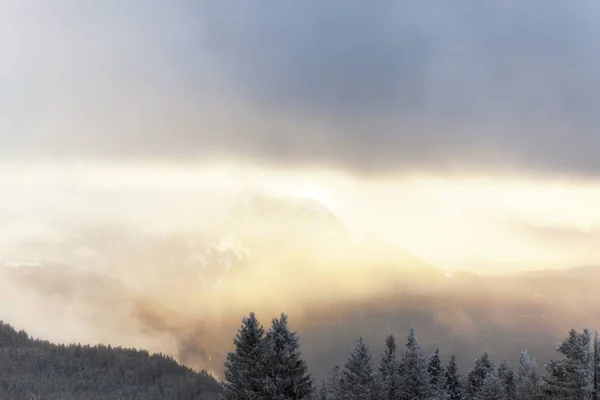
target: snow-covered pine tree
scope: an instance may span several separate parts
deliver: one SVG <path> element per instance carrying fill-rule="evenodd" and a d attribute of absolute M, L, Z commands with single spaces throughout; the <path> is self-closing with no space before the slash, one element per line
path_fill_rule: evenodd
<path fill-rule="evenodd" d="M 576 393 L 576 389 L 572 384 L 571 375 L 567 369 L 567 363 L 562 360 L 549 360 L 545 367 L 545 373 L 543 377 L 543 398 L 562 399 L 575 399 L 573 392 Z"/>
<path fill-rule="evenodd" d="M 414 329 L 411 329 L 406 346 L 407 348 L 400 362 L 400 399 L 405 400 L 422 399 L 424 400 L 431 399 L 433 393 L 430 382 L 430 377 L 427 370 L 428 363 L 423 351 L 417 340 Z"/>
<path fill-rule="evenodd" d="M 591 397 L 593 389 L 591 367 L 590 342 L 590 336 L 589 332 L 586 328 L 582 333 L 578 333 L 572 328 L 568 337 L 557 346 L 556 350 L 560 352 L 564 357 L 560 359 L 549 361 L 546 366 L 546 373 L 544 377 L 544 387 L 545 395 L 552 398 L 587 399 Z"/>
<path fill-rule="evenodd" d="M 225 379 L 223 383 L 224 398 L 228 400 L 258 400 L 267 398 L 263 392 L 265 356 L 262 341 L 265 333 L 264 329 L 257 319 L 253 311 L 249 316 L 243 318 L 241 327 L 238 332 L 234 340 L 235 350 L 226 354 L 225 367 Z"/>
<path fill-rule="evenodd" d="M 593 342 L 592 337 L 590 332 L 587 328 L 583 331 L 586 341 L 584 348 L 587 354 L 586 362 L 587 372 L 586 370 L 587 385 L 587 389 L 586 391 L 589 399 L 593 398 L 594 388 L 594 381 L 595 377 L 594 370 L 594 357 Z"/>
<path fill-rule="evenodd" d="M 541 379 L 537 369 L 537 364 L 535 360 L 530 358 L 530 357 L 526 349 L 521 352 L 519 363 L 519 368 L 516 374 L 516 398 L 519 400 L 542 400 L 541 385 Z"/>
<path fill-rule="evenodd" d="M 472 369 L 468 372 L 465 393 L 465 397 L 470 400 L 475 399 L 477 394 L 481 391 L 482 386 L 485 379 L 488 374 L 495 370 L 495 365 L 489 357 L 488 353 L 484 351 L 483 355 L 475 360 Z"/>
<path fill-rule="evenodd" d="M 325 380 L 323 380 L 319 386 L 318 390 L 317 399 L 320 400 L 327 400 L 327 384 Z"/>
<path fill-rule="evenodd" d="M 427 370 L 430 377 L 430 382 L 432 390 L 432 398 L 436 400 L 444 400 L 444 373 L 439 354 L 439 348 L 436 347 L 434 351 L 429 357 L 428 362 L 428 366 Z"/>
<path fill-rule="evenodd" d="M 393 400 L 398 399 L 399 393 L 399 366 L 396 355 L 397 348 L 395 339 L 393 335 L 391 335 L 386 338 L 386 348 L 381 358 L 378 369 L 379 375 L 379 386 L 380 390 L 379 399 L 386 400 Z"/>
<path fill-rule="evenodd" d="M 480 388 L 475 395 L 473 399 L 476 400 L 505 400 L 505 388 L 496 368 L 494 368 L 488 372 L 483 380 Z"/>
<path fill-rule="evenodd" d="M 504 400 L 516 400 L 516 388 L 515 375 L 513 370 L 508 365 L 506 361 L 503 361 L 498 368 L 497 374 L 500 379 L 503 386 L 504 392 Z"/>
<path fill-rule="evenodd" d="M 326 392 L 325 393 L 325 400 L 336 400 L 341 398 L 341 386 L 340 388 L 342 378 L 342 374 L 341 369 L 339 365 L 335 365 L 325 383 Z"/>
<path fill-rule="evenodd" d="M 372 363 L 372 354 L 368 345 L 362 336 L 361 336 L 357 344 L 351 353 L 349 358 L 342 372 L 342 377 L 340 385 L 341 399 L 350 400 L 377 400 L 378 389 L 376 383 L 375 375 Z"/>
<path fill-rule="evenodd" d="M 308 371 L 305 361 L 302 359 L 299 344 L 299 339 L 296 333 L 289 330 L 287 314 L 282 313 L 279 319 L 276 318 L 272 320 L 272 326 L 266 334 L 264 341 L 264 346 L 266 349 L 266 367 L 265 387 L 269 394 L 269 399 L 274 400 L 309 399 L 313 392 L 313 381 Z"/>
<path fill-rule="evenodd" d="M 594 338 L 593 346 L 592 367 L 592 386 L 593 384 L 592 393 L 592 400 L 598 400 L 600 387 L 599 386 L 599 380 L 598 371 L 600 360 L 600 343 L 599 338 L 598 331 L 595 331 Z"/>
<path fill-rule="evenodd" d="M 447 400 L 461 400 L 464 398 L 462 389 L 461 378 L 458 372 L 458 367 L 454 353 L 450 359 L 445 371 L 444 378 L 444 390 Z"/>

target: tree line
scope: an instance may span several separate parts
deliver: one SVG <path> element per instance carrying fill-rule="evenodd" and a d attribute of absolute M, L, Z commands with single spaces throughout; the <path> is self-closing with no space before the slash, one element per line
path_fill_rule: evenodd
<path fill-rule="evenodd" d="M 205 371 L 196 372 L 175 362 L 171 357 L 160 354 L 150 354 L 144 350 L 117 348 L 102 345 L 90 346 L 77 344 L 69 345 L 57 345 L 46 341 L 34 340 L 24 331 L 17 332 L 13 327 L 0 321 L 0 399 L 23 400 L 39 399 L 48 400 L 96 400 L 127 399 L 138 400 L 179 399 L 184 400 L 215 399 L 222 391 L 219 382 Z"/>
<path fill-rule="evenodd" d="M 289 400 L 293 399 L 324 400 L 534 400 L 554 399 L 575 400 L 597 400 L 600 393 L 598 370 L 600 355 L 598 333 L 593 338 L 587 328 L 580 332 L 572 329 L 566 338 L 557 345 L 558 356 L 541 368 L 525 349 L 521 352 L 518 365 L 514 369 L 505 361 L 497 363 L 485 352 L 475 360 L 465 375 L 460 374 L 455 355 L 451 355 L 447 364 L 442 366 L 438 347 L 427 356 L 418 341 L 415 332 L 412 328 L 403 347 L 399 350 L 394 335 L 386 337 L 384 353 L 376 360 L 365 338 L 360 337 L 344 366 L 335 365 L 326 379 L 318 384 L 310 375 L 301 354 L 298 335 L 288 329 L 288 317 L 284 314 L 272 320 L 271 328 L 266 330 L 257 319 L 254 313 L 250 313 L 243 321 L 234 340 L 235 349 L 226 355 L 222 397 L 227 400 Z"/>
<path fill-rule="evenodd" d="M 19 331 L 0 321 L 0 398 L 19 399 L 177 399 L 186 400 L 222 398 L 228 400 L 360 400 L 392 399 L 409 400 L 540 400 L 544 399 L 597 400 L 600 392 L 598 370 L 600 355 L 598 333 L 592 337 L 588 329 L 578 332 L 573 329 L 556 347 L 558 356 L 540 368 L 524 349 L 514 370 L 507 362 L 495 363 L 486 352 L 474 361 L 465 375 L 460 374 L 454 354 L 443 366 L 438 348 L 427 356 L 419 343 L 415 331 L 411 330 L 403 346 L 398 346 L 394 335 L 387 336 L 383 353 L 376 359 L 364 338 L 360 337 L 344 365 L 334 366 L 326 379 L 317 383 L 310 374 L 301 353 L 298 334 L 289 329 L 287 315 L 273 319 L 270 329 L 265 329 L 252 313 L 243 319 L 234 341 L 235 349 L 226 355 L 224 380 L 220 383 L 204 370 L 198 373 L 177 363 L 170 357 L 160 354 L 150 355 L 147 351 L 106 346 L 58 345 L 30 338 L 25 331 Z"/>

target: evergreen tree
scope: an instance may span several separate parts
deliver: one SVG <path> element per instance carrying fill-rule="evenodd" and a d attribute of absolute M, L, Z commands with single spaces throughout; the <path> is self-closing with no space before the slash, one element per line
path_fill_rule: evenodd
<path fill-rule="evenodd" d="M 340 386 L 341 392 L 341 398 L 347 400 L 377 400 L 377 392 L 376 381 L 372 363 L 372 354 L 369 347 L 362 336 L 357 344 L 351 353 L 348 361 L 344 367 Z"/>
<path fill-rule="evenodd" d="M 306 363 L 301 357 L 301 353 L 299 347 L 299 339 L 296 333 L 289 330 L 287 315 L 282 313 L 279 319 L 273 319 L 271 328 L 266 334 L 264 341 L 266 360 L 265 364 L 266 368 L 266 374 L 264 388 L 269 394 L 269 399 L 276 400 L 299 399 L 309 399 L 313 391 L 313 381 L 311 377 L 308 373 Z"/>
<path fill-rule="evenodd" d="M 319 386 L 317 398 L 319 400 L 328 400 L 327 397 L 327 384 L 325 380 L 323 380 L 321 384 Z"/>
<path fill-rule="evenodd" d="M 503 386 L 504 392 L 504 400 L 516 400 L 516 384 L 514 371 L 507 365 L 506 360 L 499 365 L 497 372 Z"/>
<path fill-rule="evenodd" d="M 428 363 L 423 351 L 417 340 L 414 329 L 411 329 L 406 346 L 407 348 L 400 363 L 400 394 L 399 398 L 403 400 L 422 399 L 430 399 L 433 393 L 428 372 Z"/>
<path fill-rule="evenodd" d="M 226 356 L 225 367 L 225 380 L 223 383 L 224 397 L 228 400 L 255 400 L 268 398 L 263 392 L 265 376 L 264 377 L 265 353 L 263 342 L 265 332 L 263 327 L 256 318 L 253 312 L 248 316 L 243 318 L 241 327 L 238 332 L 234 340 L 235 351 L 229 352 Z"/>
<path fill-rule="evenodd" d="M 489 357 L 488 353 L 486 351 L 482 356 L 476 359 L 472 368 L 467 375 L 467 381 L 465 393 L 467 399 L 475 399 L 478 394 L 481 390 L 484 381 L 488 374 L 495 370 L 495 365 Z"/>
<path fill-rule="evenodd" d="M 568 337 L 557 346 L 556 350 L 562 354 L 563 358 L 556 360 L 551 360 L 546 366 L 546 374 L 544 378 L 545 394 L 553 398 L 586 399 L 592 396 L 593 389 L 592 380 L 593 376 L 591 372 L 590 335 L 587 329 L 580 333 L 571 328 Z"/>
<path fill-rule="evenodd" d="M 393 335 L 391 335 L 386 338 L 386 348 L 381 358 L 379 366 L 379 377 L 380 379 L 379 386 L 381 390 L 379 398 L 383 400 L 390 400 L 397 399 L 399 395 L 400 384 L 399 379 L 399 365 L 396 356 L 396 352 L 397 348 L 395 339 Z"/>
<path fill-rule="evenodd" d="M 595 331 L 593 346 L 592 367 L 592 386 L 593 384 L 592 393 L 592 400 L 598 400 L 599 396 L 599 392 L 600 388 L 598 384 L 599 382 L 598 370 L 600 361 L 600 347 L 599 336 L 597 331 Z"/>
<path fill-rule="evenodd" d="M 456 358 L 454 354 L 453 354 L 450 359 L 447 367 L 445 373 L 444 391 L 448 400 L 462 400 L 463 398 L 461 379 L 458 373 L 458 366 L 456 362 Z"/>
<path fill-rule="evenodd" d="M 433 393 L 433 399 L 444 399 L 444 380 L 443 367 L 441 366 L 441 362 L 439 354 L 439 348 L 436 347 L 434 351 L 430 356 L 428 362 L 428 366 L 427 370 L 430 377 L 430 382 Z"/>
<path fill-rule="evenodd" d="M 572 385 L 572 375 L 567 366 L 564 360 L 550 360 L 546 365 L 546 369 L 543 382 L 543 388 L 544 398 L 561 399 L 576 399 L 577 387 Z"/>
<path fill-rule="evenodd" d="M 537 365 L 536 361 L 531 359 L 527 351 L 525 349 L 521 354 L 519 364 L 519 368 L 516 375 L 516 398 L 519 400 L 537 400 L 542 398 L 540 382 L 541 383 L 540 377 L 537 370 Z"/>
<path fill-rule="evenodd" d="M 476 400 L 505 400 L 505 388 L 497 370 L 494 368 L 489 370 L 483 380 L 480 388 L 472 399 Z"/>
<path fill-rule="evenodd" d="M 326 391 L 325 398 L 327 400 L 336 400 L 341 398 L 341 386 L 340 388 L 342 378 L 342 374 L 340 366 L 336 365 L 332 370 L 325 384 Z"/>

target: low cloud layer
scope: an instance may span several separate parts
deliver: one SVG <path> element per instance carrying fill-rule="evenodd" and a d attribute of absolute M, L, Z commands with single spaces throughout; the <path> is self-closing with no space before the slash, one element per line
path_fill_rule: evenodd
<path fill-rule="evenodd" d="M 0 51 L 3 61 L 0 67 L 0 147 L 3 157 L 95 157 L 117 159 L 240 157 L 284 167 L 321 165 L 350 170 L 355 173 L 458 170 L 483 172 L 505 170 L 535 173 L 595 176 L 600 172 L 598 124 L 600 48 L 596 40 L 600 29 L 600 6 L 589 0 L 485 3 L 424 3 L 383 1 L 375 5 L 353 0 L 339 4 L 311 1 L 294 4 L 271 1 L 227 4 L 213 0 L 199 4 L 177 1 L 156 5 L 107 1 L 100 7 L 90 2 L 61 1 L 51 6 L 39 0 L 2 2 Z"/>

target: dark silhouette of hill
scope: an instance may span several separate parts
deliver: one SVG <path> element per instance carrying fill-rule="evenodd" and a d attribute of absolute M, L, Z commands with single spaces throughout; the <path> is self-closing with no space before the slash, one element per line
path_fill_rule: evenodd
<path fill-rule="evenodd" d="M 151 354 L 143 350 L 116 348 L 108 346 L 56 345 L 46 341 L 34 340 L 23 331 L 18 332 L 9 325 L 0 321 L 0 398 L 13 400 L 30 399 L 58 400 L 71 399 L 93 400 L 128 399 L 148 400 L 153 399 L 215 399 L 220 391 L 220 385 L 212 376 L 203 371 L 198 373 L 177 363 L 171 358 L 161 354 Z"/>
<path fill-rule="evenodd" d="M 47 303 L 58 309 L 76 306 L 83 311 L 71 316 L 82 324 L 90 324 L 92 330 L 100 331 L 104 325 L 115 325 L 122 329 L 114 333 L 121 336 L 131 335 L 150 338 L 161 335 L 171 338 L 175 344 L 175 348 L 167 349 L 159 347 L 152 350 L 167 352 L 175 357 L 178 361 L 194 368 L 212 371 L 220 370 L 222 362 L 224 344 L 217 334 L 210 329 L 205 321 L 189 317 L 166 305 L 159 300 L 124 285 L 114 278 L 91 271 L 79 270 L 58 266 L 49 266 L 42 268 L 22 268 L 0 271 L 0 279 L 8 280 L 15 290 L 33 291 Z M 122 341 L 116 340 L 117 344 L 122 345 Z"/>

